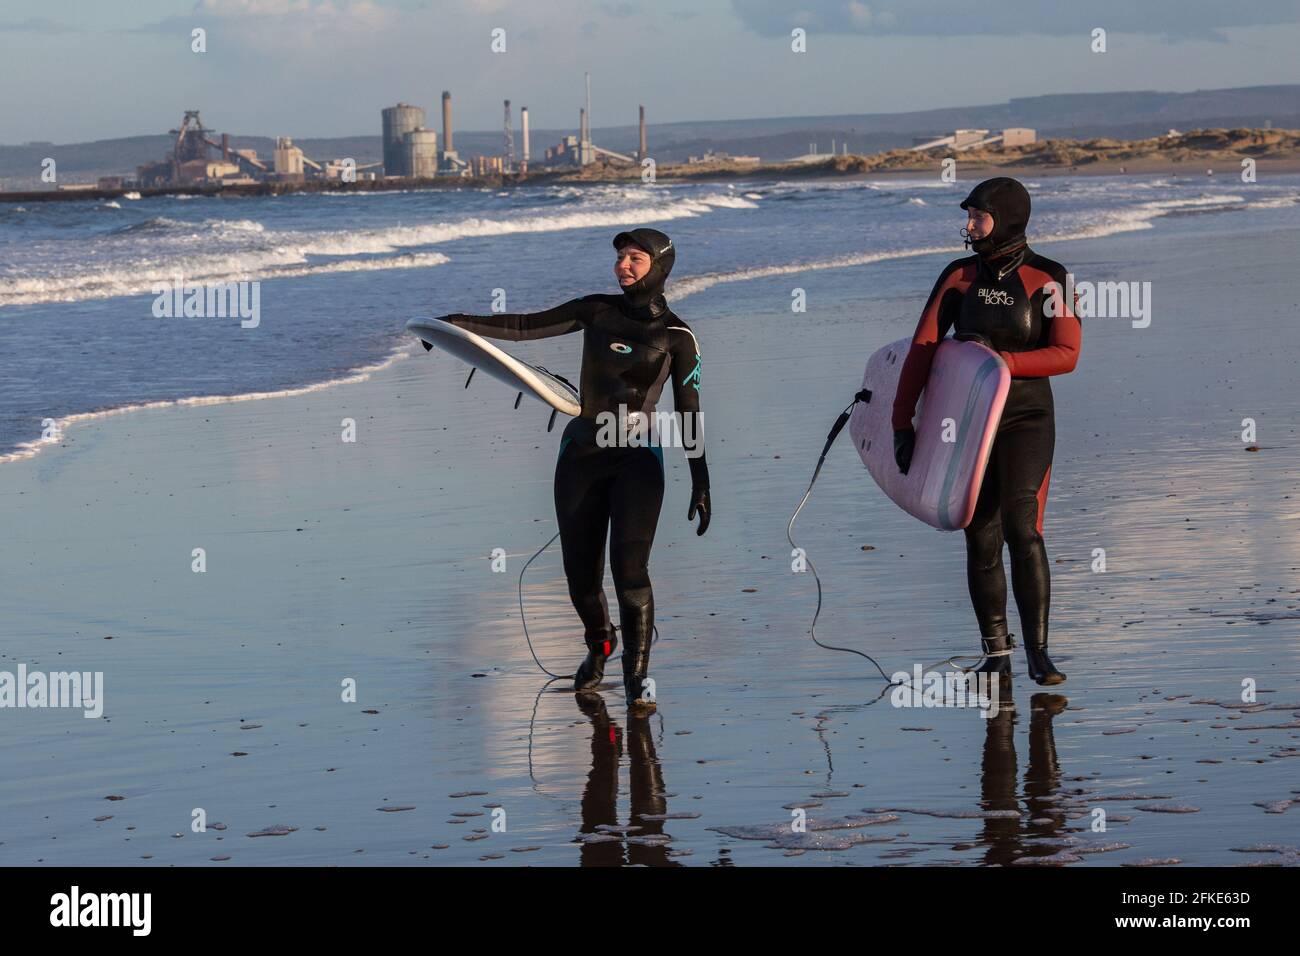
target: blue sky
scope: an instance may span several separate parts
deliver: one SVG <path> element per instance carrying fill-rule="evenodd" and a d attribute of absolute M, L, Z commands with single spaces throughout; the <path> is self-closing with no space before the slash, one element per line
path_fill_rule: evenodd
<path fill-rule="evenodd" d="M 176 124 L 185 108 L 199 108 L 210 127 L 245 134 L 321 136 L 378 132 L 377 110 L 400 99 L 426 106 L 433 120 L 442 88 L 454 92 L 457 128 L 488 129 L 499 126 L 502 98 L 530 108 L 534 128 L 575 126 L 584 70 L 592 71 L 594 125 L 633 123 L 638 102 L 658 121 L 897 111 L 1003 101 L 1013 96 L 1136 89 L 1184 90 L 1300 82 L 1300 2 L 1275 0 L 1227 3 L 1204 0 L 1092 0 L 1086 3 L 1037 0 L 655 0 L 140 0 L 0 0 L 0 142 L 75 141 L 162 132 Z M 808 52 L 792 54 L 788 32 L 796 25 L 808 30 Z M 1107 53 L 1090 52 L 1090 32 L 1096 26 L 1108 31 Z M 190 31 L 207 29 L 208 52 L 190 52 Z M 506 52 L 490 49 L 492 29 L 505 29 Z"/>

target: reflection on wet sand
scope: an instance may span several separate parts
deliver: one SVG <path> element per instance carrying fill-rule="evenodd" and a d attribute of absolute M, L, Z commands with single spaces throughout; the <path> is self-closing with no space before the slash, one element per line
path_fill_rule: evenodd
<path fill-rule="evenodd" d="M 1022 814 L 984 818 L 979 842 L 986 846 L 983 861 L 990 865 L 1010 865 L 1020 857 L 1052 855 L 1059 848 L 1051 839 L 1059 835 L 1064 819 L 1054 804 L 1060 783 L 1060 770 L 1053 730 L 1053 719 L 1067 708 L 1068 699 L 1060 694 L 1034 693 L 1030 703 L 1028 759 L 1023 795 L 1026 813 Z M 981 807 L 987 811 L 1019 811 L 1021 797 L 1017 791 L 1017 758 L 1014 736 L 1016 712 L 1014 708 L 1004 708 L 986 721 L 986 732 L 981 769 Z M 1003 699 L 1011 700 L 1009 687 Z"/>
<path fill-rule="evenodd" d="M 628 715 L 625 731 L 610 719 L 604 700 L 598 693 L 575 694 L 577 706 L 591 723 L 591 766 L 581 800 L 580 859 L 581 866 L 619 866 L 623 865 L 678 866 L 669 856 L 670 835 L 664 833 L 664 816 L 667 812 L 667 800 L 661 766 L 655 747 L 648 717 Z M 618 822 L 619 769 L 625 746 L 629 758 L 630 810 L 627 824 Z"/>

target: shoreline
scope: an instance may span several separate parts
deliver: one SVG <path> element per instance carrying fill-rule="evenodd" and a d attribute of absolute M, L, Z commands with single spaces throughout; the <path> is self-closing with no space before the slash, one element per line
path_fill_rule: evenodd
<path fill-rule="evenodd" d="M 382 371 L 411 356 L 411 343 L 396 346 L 382 362 L 355 367 L 339 377 L 309 384 L 274 390 L 217 395 L 184 396 L 180 398 L 131 403 L 83 412 L 75 412 L 52 421 L 57 437 L 48 439 L 42 438 L 20 443 L 11 451 L 0 454 L 0 465 L 32 459 L 48 448 L 62 446 L 68 427 L 130 413 L 175 408 L 232 404 L 240 402 L 295 397 L 339 386 L 367 381 L 374 373 Z"/>
<path fill-rule="evenodd" d="M 19 443 L 8 451 L 0 451 L 0 465 L 35 458 L 44 450 L 62 443 L 68 429 L 86 422 L 133 412 L 173 407 L 204 406 L 289 397 L 367 380 L 371 375 L 415 354 L 413 341 L 395 345 L 386 358 L 376 363 L 355 366 L 335 378 L 277 389 L 214 395 L 201 395 L 132 403 L 87 411 L 74 412 L 54 420 L 57 438 L 38 438 Z M 887 261 L 895 261 L 961 250 L 958 245 L 917 247 L 909 249 L 853 253 L 827 260 L 812 260 L 779 264 L 732 273 L 708 273 L 682 277 L 669 284 L 668 293 L 677 301 L 708 290 L 718 284 L 755 281 L 773 276 L 852 268 Z M 1133 232 L 1137 226 L 1115 226 L 1103 232 L 1037 236 L 1035 241 L 1041 244 L 1084 241 Z M 871 174 L 855 178 L 868 179 L 876 177 Z M 1150 223 L 1163 217 L 1153 214 Z"/>

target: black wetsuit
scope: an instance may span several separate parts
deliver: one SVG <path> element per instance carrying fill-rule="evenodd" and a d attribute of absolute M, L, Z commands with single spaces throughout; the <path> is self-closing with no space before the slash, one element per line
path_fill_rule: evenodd
<path fill-rule="evenodd" d="M 894 429 L 908 429 L 938 345 L 951 329 L 958 336 L 980 338 L 1005 359 L 1013 378 L 971 523 L 966 528 L 968 588 L 983 637 L 1006 637 L 1006 583 L 1001 554 L 1005 542 L 1010 552 L 1013 586 L 1026 648 L 1046 648 L 1050 597 L 1050 570 L 1041 533 L 1055 442 L 1054 404 L 1049 376 L 1072 372 L 1079 356 L 1081 329 L 1074 307 L 1052 288 L 1066 289 L 1065 267 L 1030 250 L 1021 233 L 1008 237 L 994 255 L 975 255 L 952 262 L 939 277 L 924 310 L 900 377 L 893 413 Z M 1005 215 L 1006 222 L 1022 231 L 1029 214 L 1027 194 L 1022 221 Z"/>
<path fill-rule="evenodd" d="M 442 319 L 482 336 L 518 341 L 582 332 L 584 341 L 580 383 L 581 413 L 563 431 L 555 474 L 554 497 L 571 600 L 585 627 L 588 648 L 612 647 L 613 637 L 603 585 L 606 534 L 610 539 L 611 570 L 619 605 L 624 644 L 625 683 L 629 676 L 629 652 L 647 655 L 653 627 L 654 607 L 648 564 L 664 492 L 663 456 L 660 446 L 602 446 L 602 441 L 617 433 L 617 427 L 602 428 L 602 424 L 639 413 L 652 413 L 669 381 L 692 478 L 692 503 L 706 502 L 709 480 L 699 414 L 700 356 L 695 334 L 670 308 L 658 292 L 643 303 L 626 295 L 590 295 L 535 314 L 447 315 Z"/>

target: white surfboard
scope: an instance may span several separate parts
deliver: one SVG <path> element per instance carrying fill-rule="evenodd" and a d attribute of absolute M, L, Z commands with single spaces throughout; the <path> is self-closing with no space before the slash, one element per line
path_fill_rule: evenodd
<path fill-rule="evenodd" d="M 442 320 L 431 318 L 414 318 L 407 323 L 407 328 L 423 341 L 456 357 L 516 390 L 533 396 L 560 412 L 577 418 L 581 411 L 580 396 L 571 385 L 544 369 L 521 361 L 483 337 Z"/>

